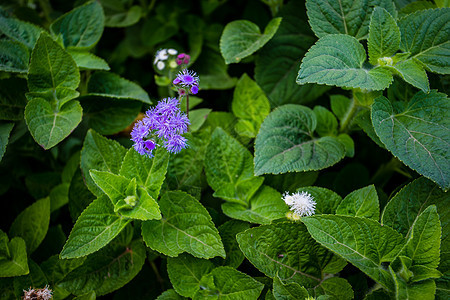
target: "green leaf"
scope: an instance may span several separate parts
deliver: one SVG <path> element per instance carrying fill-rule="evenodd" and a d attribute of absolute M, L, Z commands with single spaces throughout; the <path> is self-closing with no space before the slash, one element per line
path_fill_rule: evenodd
<path fill-rule="evenodd" d="M 336 214 L 341 215 L 354 216 L 358 217 L 362 217 L 370 219 L 377 221 L 379 220 L 380 211 L 378 197 L 374 184 L 369 186 L 356 190 L 346 196 L 336 209 Z"/>
<path fill-rule="evenodd" d="M 46 150 L 52 148 L 67 137 L 78 125 L 81 121 L 82 117 L 82 108 L 78 101 L 74 100 L 67 102 L 59 109 L 55 110 L 47 100 L 42 98 L 36 98 L 29 101 L 25 109 L 25 119 L 31 134 L 37 143 Z"/>
<path fill-rule="evenodd" d="M 334 1 L 324 0 L 306 0 L 306 6 L 310 25 L 315 34 L 320 38 L 329 34 L 336 34 L 341 33 L 356 37 L 358 39 L 365 39 L 369 31 L 369 27 L 370 17 L 374 8 L 378 6 L 387 10 L 392 16 L 396 17 L 396 10 L 392 0 L 371 0 L 367 1 L 349 0 Z"/>
<path fill-rule="evenodd" d="M 119 174 L 129 179 L 136 178 L 137 184 L 147 190 L 148 194 L 154 199 L 157 199 L 166 174 L 169 160 L 169 154 L 164 148 L 160 147 L 155 152 L 153 158 L 141 155 L 132 148 L 128 150 L 123 161 Z"/>
<path fill-rule="evenodd" d="M 173 289 L 170 289 L 165 291 L 155 299 L 159 300 L 182 300 L 186 299 L 186 298 L 180 295 Z"/>
<path fill-rule="evenodd" d="M 400 38 L 401 40 L 400 31 L 395 20 L 386 10 L 381 7 L 375 7 L 372 14 L 369 29 L 368 44 L 369 62 L 373 65 L 377 65 L 380 58 L 393 56 L 400 48 Z"/>
<path fill-rule="evenodd" d="M 380 67 L 376 67 L 372 69 L 367 69 L 362 66 L 366 60 L 366 53 L 363 47 L 356 38 L 342 34 L 330 34 L 319 39 L 310 49 L 303 59 L 297 79 L 297 84 L 314 83 L 332 85 L 340 87 L 359 88 L 373 90 L 382 90 L 388 87 L 392 81 L 392 74 L 387 70 Z"/>
<path fill-rule="evenodd" d="M 5 40 L 0 40 L 0 71 L 16 73 L 27 73 L 28 69 L 29 57 L 29 50 L 25 45 L 15 41 Z"/>
<path fill-rule="evenodd" d="M 201 109 L 189 110 L 189 119 L 191 123 L 189 127 L 189 131 L 194 132 L 199 130 L 205 122 L 208 116 L 212 111 L 212 109 L 205 108 Z"/>
<path fill-rule="evenodd" d="M 402 249 L 405 243 L 404 238 L 398 233 L 392 229 L 386 226 L 382 226 L 377 222 L 369 219 L 363 218 L 345 216 L 325 215 L 319 216 L 306 217 L 302 218 L 302 222 L 308 227 L 308 231 L 314 239 L 327 248 L 336 253 L 357 267 L 363 272 L 389 290 L 394 290 L 394 283 L 391 275 L 384 267 L 382 263 L 392 262 L 397 256 Z"/>
<path fill-rule="evenodd" d="M 81 169 L 83 173 L 85 182 L 90 191 L 97 196 L 103 195 L 103 193 L 93 181 L 89 173 L 89 170 L 93 169 L 101 171 L 107 171 L 115 174 L 119 173 L 122 162 L 127 150 L 117 142 L 106 138 L 98 134 L 94 130 L 90 129 L 86 135 L 81 153 Z"/>
<path fill-rule="evenodd" d="M 174 192 L 171 191 L 164 194 L 158 203 L 160 207 L 163 218 L 159 221 L 155 220 L 145 221 L 142 226 L 142 235 L 147 245 L 151 248 L 168 256 L 175 257 L 184 252 L 187 252 L 198 258 L 211 258 L 217 256 L 225 257 L 225 252 L 219 234 L 212 221 L 210 216 L 205 208 L 193 197 L 183 192 L 178 191 Z"/>
<path fill-rule="evenodd" d="M 150 104 L 152 103 L 147 94 L 145 90 L 143 89 L 137 84 L 121 77 L 118 75 L 113 73 L 100 71 L 93 74 L 90 78 L 88 84 L 88 91 L 89 95 L 101 96 L 106 97 L 121 99 L 131 99 L 138 100 L 145 103 Z"/>
<path fill-rule="evenodd" d="M 244 255 L 240 249 L 238 244 L 236 240 L 236 235 L 241 232 L 245 230 L 251 228 L 249 223 L 236 220 L 230 220 L 219 226 L 218 230 L 222 240 L 226 254 L 226 258 L 225 259 L 217 257 L 212 260 L 217 265 L 229 266 L 234 268 L 238 268 L 245 259 Z"/>
<path fill-rule="evenodd" d="M 115 1 L 111 1 L 112 5 L 105 6 L 105 1 L 101 1 L 105 9 L 105 27 L 127 27 L 132 25 L 136 23 L 140 20 L 142 14 L 143 14 L 141 6 L 135 5 L 131 6 L 128 10 L 119 10 L 116 6 Z"/>
<path fill-rule="evenodd" d="M 57 37 L 61 35 L 65 47 L 67 48 L 71 47 L 88 49 L 94 46 L 99 40 L 102 35 L 104 27 L 104 17 L 103 10 L 99 2 L 95 1 L 90 1 L 87 3 L 78 7 L 63 15 L 53 22 L 50 26 L 50 30 L 53 35 Z"/>
<path fill-rule="evenodd" d="M 69 52 L 78 67 L 83 70 L 110 70 L 109 66 L 105 60 L 91 53 L 82 51 L 77 51 L 72 49 L 67 51 Z"/>
<path fill-rule="evenodd" d="M 222 203 L 222 209 L 224 214 L 232 218 L 259 224 L 269 224 L 274 220 L 284 218 L 289 209 L 283 201 L 280 193 L 271 187 L 263 185 L 249 200 L 248 206 L 232 202 Z"/>
<path fill-rule="evenodd" d="M 212 262 L 208 260 L 196 258 L 188 254 L 182 254 L 174 258 L 169 257 L 167 260 L 167 271 L 173 287 L 180 295 L 187 297 L 193 297 L 196 291 L 200 289 L 200 281 L 203 275 L 210 273 L 210 271 L 214 269 L 214 266 Z"/>
<path fill-rule="evenodd" d="M 157 203 L 142 187 L 136 188 L 136 179 L 128 179 L 122 176 L 103 171 L 91 170 L 90 175 L 94 181 L 110 199 L 114 207 L 114 211 L 125 217 L 142 220 L 160 219 L 161 217 L 160 211 Z"/>
<path fill-rule="evenodd" d="M 322 106 L 318 105 L 316 107 L 315 105 L 313 110 L 316 117 L 317 123 L 315 130 L 319 135 L 320 136 L 333 136 L 337 135 L 337 129 L 338 125 L 337 121 L 335 117 L 329 110 Z"/>
<path fill-rule="evenodd" d="M 144 264 L 146 257 L 146 252 L 145 247 L 141 241 L 137 240 L 128 245 L 124 245 L 119 243 L 113 243 L 96 253 L 87 257 L 84 264 L 67 275 L 59 285 L 68 291 L 76 295 L 82 295 L 90 291 L 94 290 L 97 296 L 107 294 L 120 288 L 126 284 L 138 274 Z"/>
<path fill-rule="evenodd" d="M 14 123 L 1 123 L 0 126 L 0 162 L 3 156 L 6 151 L 6 147 L 7 147 L 10 134 L 10 133 L 14 126 Z"/>
<path fill-rule="evenodd" d="M 211 299 L 227 299 L 231 300 L 246 299 L 257 299 L 263 289 L 264 285 L 251 277 L 230 267 L 218 267 L 208 274 L 203 276 L 200 283 L 203 288 L 197 291 L 193 298 L 194 300 Z"/>
<path fill-rule="evenodd" d="M 27 88 L 25 79 L 13 78 L 8 79 L 0 80 L 0 120 L 4 120 L 15 121 L 23 120 L 24 116 L 24 111 L 27 101 L 24 92 Z"/>
<path fill-rule="evenodd" d="M 232 202 L 247 205 L 248 201 L 261 185 L 264 179 L 253 175 L 254 171 L 252 157 L 251 153 L 236 140 L 225 132 L 222 128 L 218 127 L 214 131 L 206 151 L 205 164 L 205 168 L 207 179 L 209 184 L 215 191 L 214 196 Z"/>
<path fill-rule="evenodd" d="M 318 294 L 325 295 L 332 299 L 336 299 L 349 300 L 354 299 L 354 294 L 352 288 L 350 284 L 346 279 L 338 277 L 332 277 L 325 280 L 316 288 L 313 290 Z M 320 297 L 316 298 L 319 299 Z"/>
<path fill-rule="evenodd" d="M 393 66 L 385 66 L 391 69 L 402 77 L 405 81 L 427 93 L 431 90 L 430 89 L 427 75 L 424 69 L 421 64 L 416 61 L 416 59 L 407 59 L 409 60 L 402 61 L 398 63 Z"/>
<path fill-rule="evenodd" d="M 95 291 L 92 291 L 87 293 L 73 298 L 75 300 L 96 300 L 96 295 Z"/>
<path fill-rule="evenodd" d="M 309 296 L 307 291 L 305 288 L 294 282 L 285 284 L 277 277 L 275 277 L 273 281 L 273 294 L 276 300 L 286 300 L 307 299 Z"/>
<path fill-rule="evenodd" d="M 395 287 L 395 295 L 396 299 L 414 299 L 427 300 L 431 300 L 435 299 L 436 287 L 434 280 L 427 280 L 415 283 L 408 284 L 400 277 L 396 274 L 393 274 L 395 281 L 396 286 Z M 392 273 L 393 273 L 392 269 L 393 268 L 389 267 Z"/>
<path fill-rule="evenodd" d="M 220 50 L 224 58 L 226 64 L 234 63 L 238 63 L 244 58 L 254 53 L 268 42 L 276 32 L 281 22 L 282 18 L 273 18 L 266 27 L 262 35 L 259 28 L 256 24 L 246 20 L 240 20 L 231 22 L 226 25 L 224 30 L 220 39 Z"/>
<path fill-rule="evenodd" d="M 82 174 L 81 169 L 78 168 L 73 177 L 70 183 L 69 192 L 68 191 L 69 203 L 68 205 L 71 218 L 74 223 L 83 211 L 90 203 L 96 199 L 95 195 L 92 194 L 85 183 L 85 179 Z"/>
<path fill-rule="evenodd" d="M 114 212 L 114 208 L 110 200 L 105 196 L 101 196 L 90 204 L 82 213 L 75 224 L 63 249 L 60 254 L 61 258 L 65 259 L 81 257 L 93 253 L 102 248 L 115 238 L 131 220 L 118 215 Z"/>
<path fill-rule="evenodd" d="M 0 229 L 0 277 L 10 277 L 24 275 L 29 273 L 29 267 L 28 269 L 26 246 L 25 241 L 19 237 L 12 238 L 10 242 L 7 235 L 7 234 Z"/>
<path fill-rule="evenodd" d="M 342 159 L 345 154 L 345 146 L 333 137 L 314 138 L 313 133 L 317 125 L 316 116 L 312 110 L 304 106 L 288 104 L 275 109 L 264 121 L 256 138 L 255 145 L 255 175 L 259 175 L 267 173 L 278 174 L 280 173 L 319 170 L 333 165 Z"/>
<path fill-rule="evenodd" d="M 18 298 L 24 295 L 24 291 L 30 288 L 44 288 L 48 282 L 44 274 L 39 265 L 30 259 L 28 262 L 29 269 L 29 273 L 24 276 L 15 277 L 13 282 L 15 295 Z"/>
<path fill-rule="evenodd" d="M 336 192 L 320 187 L 313 186 L 309 187 L 302 187 L 296 190 L 299 192 L 307 192 L 313 197 L 316 202 L 315 213 L 318 214 L 335 214 L 338 207 L 342 200 L 341 196 L 339 196 Z"/>
<path fill-rule="evenodd" d="M 17 236 L 23 238 L 26 242 L 28 254 L 31 254 L 39 245 L 43 240 L 47 232 L 50 220 L 50 200 L 48 197 L 37 201 L 20 213 L 16 218 L 12 224 L 9 233 L 12 238 Z"/>
<path fill-rule="evenodd" d="M 343 95 L 330 95 L 331 111 L 337 116 L 339 120 L 342 120 L 347 112 L 352 102 L 349 98 Z"/>
<path fill-rule="evenodd" d="M 375 99 L 372 109 L 372 120 L 375 131 L 382 142 L 385 144 L 386 148 L 408 166 L 439 184 L 442 189 L 447 190 L 450 186 L 450 159 L 448 149 L 450 142 L 450 105 L 446 95 L 433 90 L 428 95 L 420 91 L 413 97 L 409 103 L 403 106 L 399 103 L 392 104 L 387 98 L 381 96 Z"/>
<path fill-rule="evenodd" d="M 30 23 L 26 22 L 13 18 L 7 18 L 2 15 L 0 18 L 0 32 L 2 33 L 11 39 L 25 45 L 30 50 L 34 48 L 35 44 L 41 33 L 43 29 Z"/>
<path fill-rule="evenodd" d="M 353 157 L 355 153 L 354 143 L 353 139 L 347 134 L 343 133 L 337 136 L 338 140 L 344 145 L 346 154 L 345 153 L 346 157 Z"/>
<path fill-rule="evenodd" d="M 242 120 L 250 123 L 249 130 L 240 135 L 251 137 L 255 137 L 259 130 L 259 128 L 264 119 L 270 112 L 270 104 L 266 96 L 260 87 L 245 73 L 239 80 L 234 91 L 232 106 L 233 115 L 240 119 L 234 128 L 236 129 L 240 128 Z M 235 130 L 239 133 L 242 130 Z"/>
<path fill-rule="evenodd" d="M 306 18 L 302 12 L 304 9 L 304 3 L 295 1 L 291 1 L 283 5 L 278 16 L 284 18 L 282 22 L 273 38 L 258 52 L 255 63 L 255 79 L 257 83 L 264 91 L 268 97 L 272 107 L 274 108 L 283 104 L 292 103 L 300 104 L 309 102 L 315 99 L 325 92 L 330 87 L 313 84 L 297 85 L 295 81 L 300 67 L 300 60 L 316 40 L 309 28 Z"/>
<path fill-rule="evenodd" d="M 278 277 L 282 280 L 295 279 L 304 286 L 312 287 L 318 284 L 321 280 L 321 268 L 316 251 L 319 246 L 310 236 L 305 226 L 300 223 L 285 222 L 281 223 L 276 223 L 252 228 L 238 234 L 236 238 L 243 253 L 251 263 L 263 273 L 272 278 Z"/>
<path fill-rule="evenodd" d="M 443 8 L 441 9 L 432 9 L 422 10 L 401 19 L 398 24 L 402 35 L 401 46 L 401 50 L 405 52 L 409 52 L 412 56 L 424 64 L 428 70 L 441 74 L 450 74 L 450 64 L 448 59 L 450 48 L 449 34 L 450 24 L 448 21 L 450 17 L 450 8 Z"/>

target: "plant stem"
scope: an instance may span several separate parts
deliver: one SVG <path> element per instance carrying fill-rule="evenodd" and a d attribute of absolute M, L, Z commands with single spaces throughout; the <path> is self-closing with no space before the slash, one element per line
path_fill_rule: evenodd
<path fill-rule="evenodd" d="M 363 108 L 357 102 L 354 97 L 350 100 L 352 100 L 351 105 L 350 105 L 341 121 L 340 132 L 345 133 L 349 131 L 351 124 L 353 121 L 355 117 L 360 111 Z"/>
<path fill-rule="evenodd" d="M 189 118 L 189 94 L 187 91 L 186 96 L 186 113 L 188 120 Z"/>

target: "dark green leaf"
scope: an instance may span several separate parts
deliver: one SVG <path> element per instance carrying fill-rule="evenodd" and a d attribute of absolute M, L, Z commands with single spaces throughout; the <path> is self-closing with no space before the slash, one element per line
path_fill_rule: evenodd
<path fill-rule="evenodd" d="M 27 47 L 19 42 L 7 40 L 0 40 L 0 71 L 16 73 L 27 73 L 28 69 L 29 57 L 29 51 Z"/>
<path fill-rule="evenodd" d="M 230 220 L 219 226 L 218 230 L 222 240 L 226 254 L 226 258 L 225 259 L 217 257 L 212 261 L 217 265 L 229 266 L 234 268 L 238 268 L 245 259 L 244 255 L 240 249 L 238 244 L 236 240 L 236 234 L 237 234 L 249 228 L 250 224 L 249 223 L 236 220 Z"/>
<path fill-rule="evenodd" d="M 0 32 L 2 33 L 11 39 L 26 45 L 30 50 L 34 48 L 35 44 L 41 33 L 43 29 L 34 25 L 30 23 L 26 22 L 13 18 L 7 18 L 2 15 L 0 18 Z"/>
<path fill-rule="evenodd" d="M 273 294 L 276 300 L 286 300 L 307 299 L 309 296 L 307 291 L 305 288 L 294 282 L 285 284 L 277 277 L 275 277 L 273 281 Z"/>
<path fill-rule="evenodd" d="M 29 273 L 29 269 L 27 259 L 26 245 L 24 240 L 19 237 L 12 238 L 10 242 L 7 235 L 7 234 L 0 229 L 0 277 L 10 277 L 24 275 Z"/>
<path fill-rule="evenodd" d="M 370 186 L 356 190 L 345 197 L 339 205 L 336 210 L 336 214 L 368 218 L 377 221 L 379 220 L 380 211 L 378 197 L 374 184 Z"/>
<path fill-rule="evenodd" d="M 0 162 L 3 156 L 6 151 L 6 147 L 7 147 L 10 134 L 10 133 L 14 126 L 14 123 L 0 123 Z"/>
<path fill-rule="evenodd" d="M 24 111 L 27 101 L 24 92 L 27 88 L 25 80 L 17 78 L 12 78 L 8 79 L 0 80 L 0 120 L 5 120 L 16 121 L 23 120 L 24 115 Z"/>

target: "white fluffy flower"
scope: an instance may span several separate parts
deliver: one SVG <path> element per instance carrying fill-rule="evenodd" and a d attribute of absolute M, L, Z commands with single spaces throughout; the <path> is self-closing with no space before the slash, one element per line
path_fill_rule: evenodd
<path fill-rule="evenodd" d="M 299 192 L 293 193 L 291 196 L 287 191 L 283 196 L 284 201 L 296 215 L 301 216 L 312 216 L 315 212 L 315 207 L 316 203 L 313 196 L 306 192 L 302 191 L 301 193 Z"/>

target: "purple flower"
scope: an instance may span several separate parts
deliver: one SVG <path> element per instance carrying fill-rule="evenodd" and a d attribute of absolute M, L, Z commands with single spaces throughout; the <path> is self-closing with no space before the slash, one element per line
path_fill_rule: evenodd
<path fill-rule="evenodd" d="M 175 134 L 173 135 L 172 135 L 170 139 L 169 139 L 164 143 L 164 147 L 170 152 L 173 153 L 177 153 L 181 151 L 183 149 L 187 147 L 186 138 L 185 138 L 180 135 Z"/>
<path fill-rule="evenodd" d="M 174 81 L 178 79 L 180 84 L 184 87 L 187 87 L 198 86 L 199 82 L 199 79 L 197 75 L 194 71 L 190 71 L 186 69 L 184 69 L 180 72 L 179 72 L 175 80 Z"/>
<path fill-rule="evenodd" d="M 194 85 L 195 86 L 192 86 L 190 90 L 192 94 L 197 94 L 199 89 L 198 86 Z"/>

